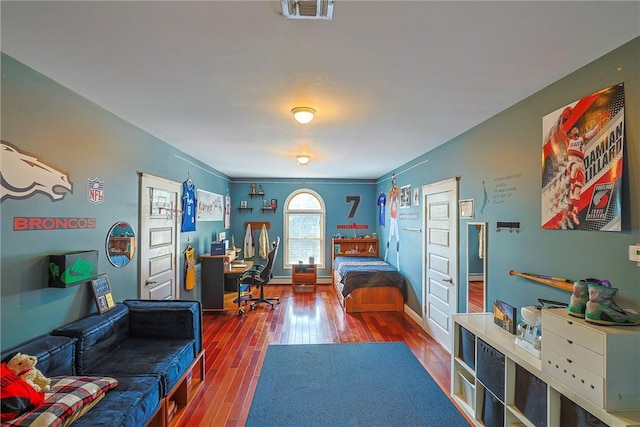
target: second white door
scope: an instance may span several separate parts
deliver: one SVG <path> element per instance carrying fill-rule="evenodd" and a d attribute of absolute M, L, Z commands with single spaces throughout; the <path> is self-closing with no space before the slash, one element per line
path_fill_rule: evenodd
<path fill-rule="evenodd" d="M 450 352 L 452 347 L 453 325 L 452 317 L 457 311 L 458 276 L 457 235 L 457 204 L 458 194 L 457 179 L 453 178 L 445 181 L 423 186 L 424 212 L 424 248 L 423 311 L 424 327 L 430 335 Z"/>

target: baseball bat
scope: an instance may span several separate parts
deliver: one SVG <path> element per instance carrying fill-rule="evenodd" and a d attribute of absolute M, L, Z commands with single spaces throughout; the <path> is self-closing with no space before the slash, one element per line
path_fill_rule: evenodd
<path fill-rule="evenodd" d="M 573 283 L 570 279 L 539 275 L 527 273 L 520 273 L 514 270 L 510 270 L 508 275 L 516 276 L 520 277 L 552 287 L 565 291 L 569 292 L 573 292 Z"/>

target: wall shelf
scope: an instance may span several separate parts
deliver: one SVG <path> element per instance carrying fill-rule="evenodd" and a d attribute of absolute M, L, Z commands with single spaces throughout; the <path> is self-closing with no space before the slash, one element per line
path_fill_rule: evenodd
<path fill-rule="evenodd" d="M 277 209 L 278 208 L 267 207 L 263 207 L 260 209 L 264 212 L 263 213 L 266 211 L 273 211 L 274 214 Z"/>
<path fill-rule="evenodd" d="M 245 210 L 249 210 L 251 213 L 253 210 L 253 208 L 251 207 L 239 207 L 237 208 L 238 212 L 241 212 Z"/>

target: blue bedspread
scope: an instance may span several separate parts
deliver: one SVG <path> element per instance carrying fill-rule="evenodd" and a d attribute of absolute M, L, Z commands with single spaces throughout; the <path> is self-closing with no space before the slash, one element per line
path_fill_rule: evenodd
<path fill-rule="evenodd" d="M 111 254 L 110 253 L 109 258 L 113 264 L 117 267 L 121 267 L 126 265 L 129 263 L 130 259 L 125 255 L 115 255 Z"/>
<path fill-rule="evenodd" d="M 335 258 L 334 263 L 334 269 L 337 274 L 336 280 L 342 284 L 342 294 L 346 297 L 355 289 L 363 287 L 395 287 L 400 288 L 406 299 L 406 280 L 404 276 L 397 271 L 395 267 L 378 258 L 366 257 L 346 257 L 340 256 Z"/>

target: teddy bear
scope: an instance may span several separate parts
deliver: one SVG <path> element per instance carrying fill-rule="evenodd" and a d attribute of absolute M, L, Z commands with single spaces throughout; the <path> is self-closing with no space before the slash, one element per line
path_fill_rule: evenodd
<path fill-rule="evenodd" d="M 34 388 L 37 392 L 47 392 L 50 388 L 51 380 L 45 376 L 42 372 L 35 367 L 38 361 L 37 357 L 19 353 L 17 353 L 7 364 L 7 368 Z"/>

